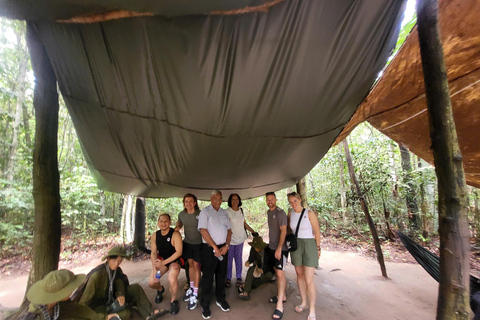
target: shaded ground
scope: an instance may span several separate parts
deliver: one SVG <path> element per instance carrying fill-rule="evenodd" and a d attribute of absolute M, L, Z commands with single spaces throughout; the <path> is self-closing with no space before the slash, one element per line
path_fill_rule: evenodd
<path fill-rule="evenodd" d="M 361 320 L 406 319 L 435 319 L 438 284 L 419 266 L 414 264 L 398 263 L 387 263 L 388 280 L 383 279 L 377 262 L 350 252 L 329 251 L 325 250 L 320 261 L 320 267 L 315 273 L 315 284 L 317 295 L 317 319 L 356 319 Z M 276 283 L 271 283 L 253 291 L 251 301 L 243 301 L 238 298 L 235 288 L 227 289 L 227 300 L 231 306 L 231 311 L 225 314 L 213 303 L 211 307 L 213 319 L 270 319 L 274 309 L 273 305 L 268 303 L 268 298 L 276 293 Z M 25 286 L 27 275 L 0 279 L 0 302 L 4 307 L 11 308 L 19 305 Z M 151 301 L 154 301 L 155 291 L 147 288 L 147 278 L 150 268 L 149 260 L 125 261 L 122 267 L 132 282 L 140 283 L 144 288 Z M 285 306 L 285 318 L 306 318 L 307 314 L 297 315 L 292 308 L 300 302 L 294 268 L 289 264 L 287 268 L 287 302 Z M 201 308 L 190 311 L 185 310 L 186 303 L 180 302 L 180 313 L 175 316 L 167 315 L 164 319 L 189 319 L 194 318 L 201 319 Z M 74 269 L 74 273 L 87 272 L 101 261 L 98 255 L 94 260 Z M 169 308 L 169 293 L 167 291 L 164 301 L 157 308 Z M 180 282 L 184 283 L 185 279 L 182 271 Z M 248 250 L 244 250 L 245 257 Z"/>

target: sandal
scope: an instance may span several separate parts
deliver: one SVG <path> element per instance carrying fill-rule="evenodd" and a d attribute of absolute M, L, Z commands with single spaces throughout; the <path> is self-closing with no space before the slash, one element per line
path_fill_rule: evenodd
<path fill-rule="evenodd" d="M 237 288 L 241 286 L 243 284 L 242 280 L 237 278 L 235 285 Z"/>
<path fill-rule="evenodd" d="M 307 320 L 315 320 L 316 319 L 316 315 L 311 315 L 309 314 L 307 318 Z"/>
<path fill-rule="evenodd" d="M 269 300 L 270 303 L 277 303 L 278 301 L 278 297 L 276 296 L 272 296 Z M 282 301 L 284 302 L 282 303 L 286 303 L 286 299 Z"/>
<path fill-rule="evenodd" d="M 272 316 L 272 319 L 277 320 L 278 320 L 282 319 L 283 315 L 283 312 L 277 309 L 276 308 Z M 276 316 L 278 317 L 275 317 Z"/>
<path fill-rule="evenodd" d="M 239 297 L 243 300 L 250 300 L 250 296 L 248 292 L 243 292 L 239 294 Z"/>
<path fill-rule="evenodd" d="M 226 279 L 225 283 L 225 287 L 230 288 L 231 286 L 231 280 L 230 279 Z"/>
<path fill-rule="evenodd" d="M 238 287 L 237 288 L 237 289 L 240 294 L 244 292 L 244 284 L 243 284 Z"/>
<path fill-rule="evenodd" d="M 304 306 L 306 307 L 299 305 L 298 305 L 294 307 L 295 312 L 300 313 L 301 313 L 309 308 L 307 307 L 309 306 Z"/>

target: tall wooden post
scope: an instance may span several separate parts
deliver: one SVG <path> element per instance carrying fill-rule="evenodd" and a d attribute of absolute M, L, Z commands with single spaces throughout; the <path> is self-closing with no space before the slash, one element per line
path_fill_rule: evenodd
<path fill-rule="evenodd" d="M 467 192 L 463 168 L 463 161 L 459 147 L 451 105 L 449 90 L 442 46 L 438 24 L 438 5 L 436 0 L 417 0 L 418 30 L 425 85 L 433 154 L 436 174 L 438 179 L 440 254 L 440 282 L 437 309 L 437 319 L 469 319 L 469 235 L 467 217 Z"/>
<path fill-rule="evenodd" d="M 301 200 L 301 205 L 305 208 L 307 205 L 308 203 L 307 198 L 306 181 L 304 176 L 303 178 L 299 180 L 296 184 L 297 193 L 301 196 L 302 202 Z"/>
<path fill-rule="evenodd" d="M 136 248 L 143 249 L 145 248 L 145 225 L 146 220 L 145 209 L 145 199 L 141 197 L 137 197 L 136 201 L 135 218 L 134 241 L 134 245 Z"/>
<path fill-rule="evenodd" d="M 27 42 L 30 53 L 32 65 L 35 77 L 34 102 L 36 124 L 33 160 L 33 193 L 35 213 L 32 268 L 30 272 L 27 289 L 35 282 L 42 279 L 47 273 L 58 268 L 61 239 L 61 224 L 60 205 L 59 176 L 57 154 L 58 113 L 59 107 L 56 77 L 35 24 L 28 22 L 27 27 Z"/>
<path fill-rule="evenodd" d="M 353 163 L 347 140 L 345 138 L 343 141 L 343 145 L 345 153 L 348 170 L 350 176 L 358 197 L 360 201 L 361 206 L 363 210 L 368 224 L 371 232 L 375 248 L 377 255 L 377 260 L 380 264 L 382 276 L 388 278 L 387 272 L 381 247 L 376 228 L 369 212 L 367 204 L 356 177 L 353 165 Z"/>

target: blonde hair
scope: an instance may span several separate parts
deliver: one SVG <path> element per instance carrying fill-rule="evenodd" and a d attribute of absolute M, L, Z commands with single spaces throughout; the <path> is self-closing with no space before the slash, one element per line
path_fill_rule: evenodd
<path fill-rule="evenodd" d="M 302 199 L 300 195 L 301 194 L 299 194 L 296 192 L 292 192 L 287 194 L 287 199 L 291 197 L 294 197 L 301 201 Z"/>

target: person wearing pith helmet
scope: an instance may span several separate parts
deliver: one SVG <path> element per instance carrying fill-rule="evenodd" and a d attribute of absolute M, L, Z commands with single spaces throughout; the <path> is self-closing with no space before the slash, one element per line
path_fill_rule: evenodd
<path fill-rule="evenodd" d="M 274 265 L 270 255 L 265 253 L 266 247 L 269 245 L 263 241 L 262 237 L 258 236 L 255 236 L 252 241 L 248 243 L 251 247 L 251 248 L 248 260 L 245 262 L 245 266 L 249 268 L 245 279 L 245 283 L 238 288 L 240 298 L 244 300 L 249 300 L 251 290 L 255 289 L 262 285 L 262 284 L 269 283 L 273 277 L 274 273 Z"/>
<path fill-rule="evenodd" d="M 139 284 L 130 284 L 127 277 L 119 266 L 123 261 L 124 258 L 129 258 L 124 247 L 116 246 L 108 251 L 108 253 L 101 259 L 106 262 L 98 266 L 90 272 L 90 276 L 86 283 L 84 291 L 78 303 L 88 306 L 98 313 L 114 313 L 118 314 L 121 320 L 127 320 L 131 315 L 130 306 L 135 306 L 140 314 L 144 319 L 153 320 L 164 314 L 156 310 L 154 310 L 143 289 Z"/>
<path fill-rule="evenodd" d="M 65 319 L 73 319 L 100 320 L 109 319 L 116 314 L 105 315 L 101 313 L 97 313 L 90 308 L 69 300 L 70 295 L 82 284 L 86 276 L 82 274 L 75 275 L 69 270 L 62 269 L 53 271 L 49 273 L 41 280 L 32 285 L 27 294 L 27 299 L 31 302 L 29 308 L 28 313 L 25 318 L 28 319 L 50 320 Z"/>

